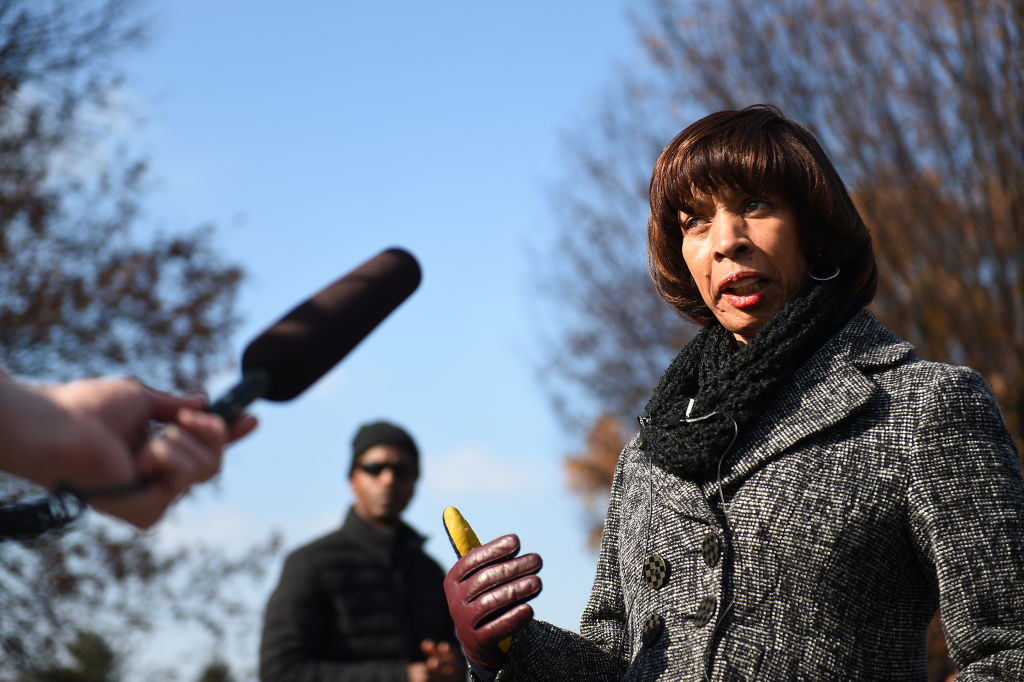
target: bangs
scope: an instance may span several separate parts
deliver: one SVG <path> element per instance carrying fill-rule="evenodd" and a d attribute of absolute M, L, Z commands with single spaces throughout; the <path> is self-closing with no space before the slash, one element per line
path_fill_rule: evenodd
<path fill-rule="evenodd" d="M 807 175 L 792 158 L 792 150 L 780 140 L 776 140 L 769 130 L 758 128 L 733 130 L 710 131 L 707 135 L 692 138 L 678 146 L 670 162 L 664 169 L 661 199 L 673 213 L 688 212 L 721 190 L 737 190 L 756 196 L 764 194 L 791 204 L 794 194 L 807 196 Z"/>

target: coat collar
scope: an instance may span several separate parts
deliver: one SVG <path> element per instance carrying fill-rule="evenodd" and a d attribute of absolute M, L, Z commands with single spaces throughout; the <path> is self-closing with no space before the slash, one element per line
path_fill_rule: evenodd
<path fill-rule="evenodd" d="M 723 462 L 721 479 L 716 477 L 700 485 L 706 498 L 717 495 L 719 490 L 748 476 L 776 456 L 797 443 L 838 423 L 868 402 L 878 389 L 869 375 L 904 361 L 913 354 L 913 346 L 895 336 L 867 310 L 861 310 L 797 370 L 790 381 L 756 423 L 747 427 L 748 433 L 739 433 L 731 451 Z"/>
<path fill-rule="evenodd" d="M 418 549 L 423 545 L 425 539 L 409 526 L 401 521 L 393 528 L 383 528 L 372 524 L 362 518 L 350 507 L 343 522 L 340 532 L 363 547 L 369 553 L 385 558 L 401 553 Z"/>

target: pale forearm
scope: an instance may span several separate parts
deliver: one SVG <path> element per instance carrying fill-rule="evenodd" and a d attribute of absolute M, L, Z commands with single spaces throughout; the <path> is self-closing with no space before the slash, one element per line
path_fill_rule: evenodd
<path fill-rule="evenodd" d="M 41 389 L 18 382 L 3 375 L 0 379 L 0 461 L 0 469 L 52 489 L 59 479 L 60 473 L 57 469 L 57 454 L 68 427 L 68 415 Z"/>

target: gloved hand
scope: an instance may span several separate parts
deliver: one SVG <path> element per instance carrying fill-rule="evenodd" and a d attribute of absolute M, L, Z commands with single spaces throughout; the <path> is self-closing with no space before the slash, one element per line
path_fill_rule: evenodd
<path fill-rule="evenodd" d="M 541 557 L 535 553 L 516 557 L 520 549 L 520 541 L 516 535 L 510 533 L 468 552 L 454 565 L 445 578 L 444 587 L 457 635 L 468 658 L 479 665 L 492 670 L 500 669 L 507 657 L 498 644 L 526 624 L 533 616 L 533 609 L 526 602 L 540 593 L 542 586 L 541 580 L 536 574 L 542 566 Z"/>

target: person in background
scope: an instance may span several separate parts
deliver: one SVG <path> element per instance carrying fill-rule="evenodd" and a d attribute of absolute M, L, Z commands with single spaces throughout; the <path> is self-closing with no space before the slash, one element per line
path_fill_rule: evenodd
<path fill-rule="evenodd" d="M 444 583 L 457 632 L 477 677 L 509 681 L 714 680 L 926 680 L 926 627 L 939 605 L 949 651 L 964 680 L 1024 680 L 1024 486 L 1018 453 L 989 385 L 974 370 L 923 360 L 865 309 L 876 291 L 877 270 L 871 239 L 843 183 L 814 136 L 771 106 L 713 113 L 686 128 L 663 150 L 649 185 L 648 262 L 657 291 L 673 308 L 703 327 L 668 366 L 639 419 L 639 429 L 618 457 L 594 581 L 578 635 L 533 619 L 529 600 L 541 590 L 537 554 L 519 555 L 519 539 L 508 534 L 467 553 L 450 571 Z M 498 643 L 512 635 L 507 655 Z"/>
<path fill-rule="evenodd" d="M 123 494 L 86 499 L 93 507 L 145 530 L 157 522 L 169 506 L 194 484 L 209 479 L 220 470 L 224 445 L 244 436 L 257 426 L 255 418 L 246 414 L 229 427 L 220 417 L 201 411 L 207 400 L 201 396 L 182 397 L 156 391 L 132 379 L 92 378 L 51 385 L 36 385 L 15 381 L 0 370 L 0 469 L 54 491 L 63 488 L 82 491 L 130 487 L 143 478 L 151 483 Z M 154 422 L 166 425 L 155 435 L 151 435 Z"/>
<path fill-rule="evenodd" d="M 267 603 L 260 652 L 260 677 L 262 682 L 333 681 L 455 682 L 466 678 L 466 666 L 458 645 L 442 587 L 445 572 L 421 549 L 424 539 L 400 518 L 412 498 L 420 471 L 418 447 L 406 430 L 382 420 L 361 426 L 353 438 L 349 482 L 354 501 L 339 529 L 294 551 L 286 558 L 279 583 Z"/>

